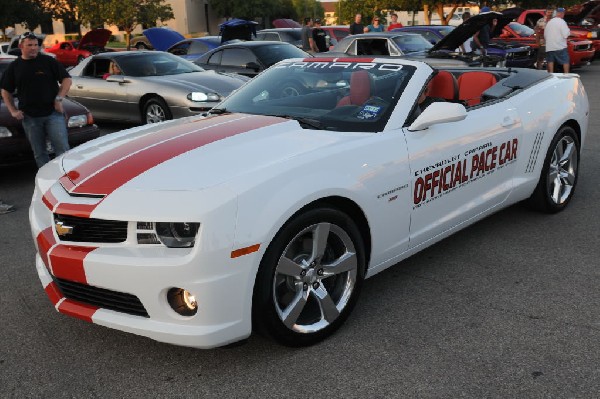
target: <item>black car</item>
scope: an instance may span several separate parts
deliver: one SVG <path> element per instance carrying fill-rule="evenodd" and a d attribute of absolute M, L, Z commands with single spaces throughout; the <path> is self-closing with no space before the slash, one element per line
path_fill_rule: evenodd
<path fill-rule="evenodd" d="M 251 77 L 255 76 L 262 71 L 272 65 L 282 60 L 292 58 L 303 58 L 312 57 L 310 54 L 288 43 L 268 41 L 250 41 L 224 45 L 217 48 L 206 53 L 196 60 L 195 63 L 205 69 L 209 69 L 227 73 L 235 73 Z"/>
<path fill-rule="evenodd" d="M 11 116 L 0 96 L 0 165 L 13 164 L 33 160 L 33 154 L 29 143 L 24 132 L 21 122 Z M 73 147 L 84 142 L 98 137 L 100 133 L 99 129 L 93 122 L 92 114 L 85 107 L 78 103 L 69 99 L 64 99 L 63 104 L 68 130 L 68 137 L 70 146 Z M 13 59 L 0 59 L 0 78 L 10 63 Z M 17 97 L 14 102 L 19 102 Z"/>

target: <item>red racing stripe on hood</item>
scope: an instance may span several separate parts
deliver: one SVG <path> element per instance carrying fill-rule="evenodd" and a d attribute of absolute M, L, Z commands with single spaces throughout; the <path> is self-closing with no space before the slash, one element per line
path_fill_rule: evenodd
<path fill-rule="evenodd" d="M 286 122 L 280 118 L 267 116 L 250 116 L 227 123 L 215 124 L 208 129 L 204 127 L 183 133 L 175 137 L 140 150 L 101 169 L 86 179 L 81 178 L 81 173 L 77 180 L 79 184 L 70 192 L 79 194 L 108 195 L 132 179 L 164 162 L 208 144 L 256 129 L 279 123 Z M 79 172 L 77 167 L 73 172 Z"/>
<path fill-rule="evenodd" d="M 226 115 L 211 117 L 198 121 L 183 124 L 167 128 L 144 135 L 122 144 L 115 148 L 105 152 L 83 163 L 67 173 L 64 177 L 68 179 L 70 184 L 63 185 L 67 191 L 71 191 L 74 185 L 78 184 L 106 166 L 111 164 L 147 148 L 177 137 L 188 132 L 194 124 L 200 124 L 202 129 L 208 129 L 220 124 L 227 123 L 243 118 L 240 114 L 228 114 Z"/>
<path fill-rule="evenodd" d="M 96 247 L 89 247 L 65 245 L 58 245 L 53 248 L 49 256 L 52 268 L 52 273 L 55 277 L 79 283 L 87 284 L 87 280 L 84 268 L 84 259 L 89 253 L 96 249 Z"/>

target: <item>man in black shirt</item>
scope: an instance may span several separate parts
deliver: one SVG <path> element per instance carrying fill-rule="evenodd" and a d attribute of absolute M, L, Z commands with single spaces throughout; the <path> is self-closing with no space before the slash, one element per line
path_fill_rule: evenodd
<path fill-rule="evenodd" d="M 319 53 L 326 52 L 329 50 L 326 43 L 326 33 L 321 27 L 321 20 L 317 18 L 314 21 L 314 25 L 313 29 L 312 34 L 313 39 L 317 48 Z"/>
<path fill-rule="evenodd" d="M 471 45 L 473 50 L 479 50 L 482 55 L 487 55 L 487 49 L 489 45 L 490 41 L 491 35 L 497 24 L 497 19 L 493 19 L 490 26 L 490 24 L 484 25 L 473 37 L 473 41 Z M 489 12 L 491 11 L 489 7 L 483 7 L 480 11 L 480 13 Z"/>
<path fill-rule="evenodd" d="M 3 76 L 1 84 L 1 95 L 11 115 L 18 120 L 22 120 L 22 124 L 33 151 L 37 166 L 41 167 L 50 160 L 46 146 L 46 137 L 50 140 L 57 156 L 69 150 L 67 129 L 65 121 L 62 101 L 70 88 L 72 80 L 64 67 L 51 57 L 40 53 L 38 39 L 33 33 L 28 32 L 21 35 L 19 39 L 19 46 L 22 55 L 9 65 Z M 18 110 L 15 105 L 13 95 L 16 90 L 19 101 Z"/>
<path fill-rule="evenodd" d="M 364 33 L 364 27 L 361 22 L 362 20 L 362 16 L 361 14 L 357 14 L 356 13 L 354 22 L 350 25 L 349 30 L 351 35 L 356 34 L 360 34 Z"/>

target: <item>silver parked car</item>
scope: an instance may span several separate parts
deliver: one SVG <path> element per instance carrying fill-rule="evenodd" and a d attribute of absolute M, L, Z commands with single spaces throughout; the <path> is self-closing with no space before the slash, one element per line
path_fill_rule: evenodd
<path fill-rule="evenodd" d="M 123 51 L 124 52 L 102 53 L 89 57 L 69 71 L 74 81 L 68 96 L 88 107 L 96 120 L 107 120 L 140 123 L 153 123 L 180 117 L 196 115 L 211 109 L 234 90 L 241 86 L 248 78 L 242 76 L 223 74 L 206 70 L 182 58 L 165 52 Z"/>

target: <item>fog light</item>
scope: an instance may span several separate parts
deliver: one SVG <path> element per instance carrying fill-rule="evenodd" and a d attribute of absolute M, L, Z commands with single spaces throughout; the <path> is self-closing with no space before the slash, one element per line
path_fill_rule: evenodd
<path fill-rule="evenodd" d="M 189 291 L 179 288 L 171 288 L 167 294 L 167 298 L 170 305 L 178 314 L 185 316 L 194 316 L 197 312 L 198 306 L 195 298 Z"/>

